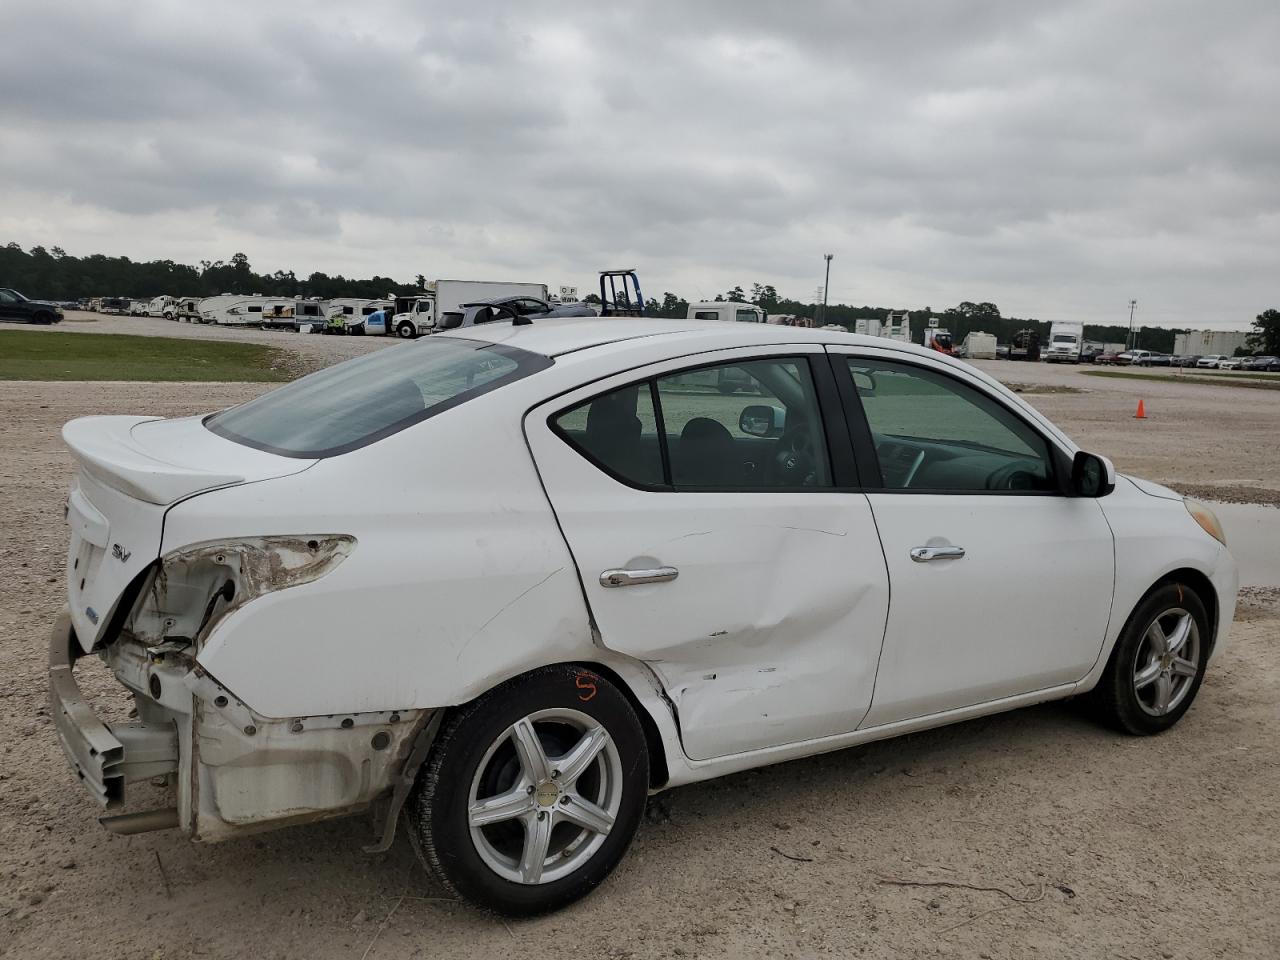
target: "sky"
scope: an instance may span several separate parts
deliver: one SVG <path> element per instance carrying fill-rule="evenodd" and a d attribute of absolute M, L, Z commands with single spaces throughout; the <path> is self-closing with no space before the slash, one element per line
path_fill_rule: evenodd
<path fill-rule="evenodd" d="M 636 2 L 246 2 L 6 0 L 0 4 L 0 241 L 191 263 L 246 253 L 257 271 L 547 282 L 593 289 L 597 269 L 636 266 L 647 297 L 673 291 L 692 301 L 760 281 L 795 299 L 812 300 L 823 284 L 824 253 L 832 253 L 831 302 L 939 310 L 964 300 L 995 302 L 1006 315 L 1127 325 L 1130 298 L 1141 324 L 1242 329 L 1280 297 L 1280 7 L 1274 0 L 916 1 L 640 0 Z"/>

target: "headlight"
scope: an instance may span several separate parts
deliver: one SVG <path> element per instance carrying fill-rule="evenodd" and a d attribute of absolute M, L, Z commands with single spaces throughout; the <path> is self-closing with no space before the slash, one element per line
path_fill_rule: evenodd
<path fill-rule="evenodd" d="M 350 554 L 356 543 L 354 536 L 333 535 L 273 536 L 197 543 L 162 556 L 153 579 L 133 610 L 126 628 L 145 643 L 154 644 L 166 640 L 181 641 L 198 646 L 220 620 L 250 601 L 266 594 L 311 582 L 329 573 Z"/>
<path fill-rule="evenodd" d="M 1206 533 L 1213 537 L 1225 546 L 1226 542 L 1225 535 L 1219 520 L 1213 512 L 1206 504 L 1192 498 L 1184 498 L 1184 505 L 1190 514 Z"/>

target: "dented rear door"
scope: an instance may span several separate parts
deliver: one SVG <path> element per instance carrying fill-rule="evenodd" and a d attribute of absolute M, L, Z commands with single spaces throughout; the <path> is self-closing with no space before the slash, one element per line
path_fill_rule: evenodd
<path fill-rule="evenodd" d="M 888 608 L 888 581 L 884 558 L 866 496 L 834 489 L 675 492 L 628 485 L 585 457 L 549 424 L 549 420 L 595 396 L 711 358 L 703 357 L 670 362 L 594 384 L 530 412 L 525 429 L 541 476 L 578 567 L 602 645 L 646 662 L 657 673 L 677 710 L 685 751 L 699 761 L 855 731 L 870 706 Z M 601 576 L 612 569 L 625 571 L 624 577 L 647 571 L 676 571 L 674 578 L 610 587 Z M 761 357 L 757 349 L 718 352 L 713 359 Z M 723 402 L 746 406 L 762 400 L 748 393 L 732 393 Z M 819 353 L 806 345 L 786 349 L 787 354 Z"/>

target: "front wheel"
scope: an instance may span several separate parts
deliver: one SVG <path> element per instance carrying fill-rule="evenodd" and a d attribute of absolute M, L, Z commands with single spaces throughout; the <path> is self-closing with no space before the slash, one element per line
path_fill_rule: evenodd
<path fill-rule="evenodd" d="M 1210 627 L 1205 607 L 1197 594 L 1186 584 L 1172 583 L 1160 587 L 1143 600 L 1124 627 L 1105 673 L 1092 695 L 1102 719 L 1123 732 L 1135 735 L 1150 735 L 1163 732 L 1173 726 L 1190 707 L 1202 683 L 1209 656 Z"/>
<path fill-rule="evenodd" d="M 648 756 L 643 730 L 626 697 L 608 681 L 585 668 L 557 664 L 501 685 L 453 714 L 442 729 L 417 785 L 412 823 L 422 858 L 447 888 L 479 906 L 512 916 L 528 916 L 556 909 L 585 896 L 607 877 L 626 851 L 641 819 L 648 788 Z"/>
<path fill-rule="evenodd" d="M 403 339 L 413 339 L 416 335 L 416 326 L 410 321 L 406 320 L 398 324 L 396 328 L 397 335 Z"/>

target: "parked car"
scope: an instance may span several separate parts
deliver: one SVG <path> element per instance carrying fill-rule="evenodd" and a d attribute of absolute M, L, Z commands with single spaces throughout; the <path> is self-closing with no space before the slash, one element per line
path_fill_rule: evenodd
<path fill-rule="evenodd" d="M 1104 352 L 1096 355 L 1094 362 L 1100 365 L 1121 365 L 1120 358 L 1123 354 L 1112 352 Z"/>
<path fill-rule="evenodd" d="M 534 297 L 519 296 L 493 298 L 468 302 L 460 305 L 458 311 L 446 311 L 438 325 L 439 329 L 446 330 L 499 321 L 511 322 L 515 319 L 521 322 L 530 322 L 534 319 L 542 319 L 566 317 L 597 317 L 596 311 L 584 303 L 554 304 Z"/>
<path fill-rule="evenodd" d="M 1172 366 L 1184 368 L 1195 367 L 1201 358 L 1199 355 L 1182 355 L 1173 357 Z"/>
<path fill-rule="evenodd" d="M 1251 371 L 1266 372 L 1280 372 L 1280 357 L 1263 355 L 1246 359 L 1242 364 L 1242 369 Z"/>
<path fill-rule="evenodd" d="M 1218 369 L 1223 370 L 1229 370 L 1240 369 L 1244 359 L 1240 357 L 1226 357 L 1219 361 L 1218 365 Z"/>
<path fill-rule="evenodd" d="M 29 299 L 17 291 L 10 288 L 0 288 L 0 320 L 25 322 L 37 324 L 51 324 L 61 322 L 64 316 L 62 307 L 53 302 Z"/>
<path fill-rule="evenodd" d="M 1201 357 L 1197 362 L 1196 366 L 1199 368 L 1218 368 L 1223 360 L 1231 359 L 1225 355 L 1207 355 Z"/>
<path fill-rule="evenodd" d="M 1128 735 L 1160 734 L 1190 709 L 1212 657 L 1223 651 L 1236 604 L 1237 569 L 1211 510 L 1162 486 L 1116 474 L 1109 460 L 1082 450 L 1034 407 L 972 365 L 915 346 L 840 332 L 759 324 L 613 318 L 479 324 L 358 357 L 208 417 L 103 416 L 70 421 L 62 434 L 80 468 L 69 496 L 68 598 L 50 637 L 50 716 L 78 779 L 122 834 L 170 827 L 207 842 L 360 811 L 380 801 L 378 850 L 387 849 L 402 818 L 425 862 L 456 895 L 509 915 L 553 910 L 592 891 L 624 856 L 650 792 L 1040 702 L 1089 694 L 1100 716 Z M 77 660 L 96 655 L 134 699 L 135 719 L 103 721 L 75 682 Z M 133 784 L 169 777 L 171 799 L 138 811 Z M 748 396 L 719 392 L 720 371 L 753 384 Z M 1001 593 L 1000 616 L 991 616 L 992 584 L 1018 585 Z"/>
<path fill-rule="evenodd" d="M 1172 366 L 1172 356 L 1158 351 L 1150 352 L 1143 365 L 1150 366 Z"/>

